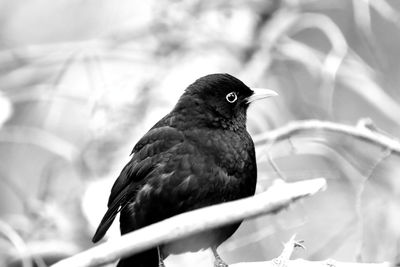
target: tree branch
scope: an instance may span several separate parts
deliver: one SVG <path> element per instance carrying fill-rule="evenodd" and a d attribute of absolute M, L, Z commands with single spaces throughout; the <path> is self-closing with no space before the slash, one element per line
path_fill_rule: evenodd
<path fill-rule="evenodd" d="M 286 207 L 293 202 L 306 196 L 310 196 L 326 187 L 326 181 L 322 178 L 309 180 L 292 183 L 276 183 L 264 192 L 248 198 L 212 206 L 181 214 L 114 239 L 54 264 L 53 267 L 79 267 L 100 266 L 142 251 L 152 247 L 178 239 L 213 228 L 236 222 L 248 218 L 252 218 L 264 214 L 275 213 Z"/>
<path fill-rule="evenodd" d="M 284 267 L 394 267 L 395 265 L 386 262 L 380 263 L 364 263 L 344 262 L 340 262 L 333 260 L 328 259 L 323 261 L 311 261 L 300 259 L 290 260 L 285 263 Z M 276 267 L 280 266 L 273 260 L 270 261 L 258 262 L 246 262 L 229 265 L 229 267 Z"/>
<path fill-rule="evenodd" d="M 347 125 L 333 122 L 313 120 L 305 121 L 295 121 L 269 132 L 261 134 L 253 138 L 255 144 L 270 143 L 277 142 L 302 133 L 314 132 L 319 131 L 324 131 L 344 134 L 355 138 L 364 141 L 377 145 L 390 150 L 394 153 L 400 154 L 400 142 L 394 138 L 389 136 L 378 130 L 375 126 L 371 128 L 371 122 L 363 119 L 355 126 Z"/>
<path fill-rule="evenodd" d="M 295 240 L 295 235 L 284 245 L 284 248 L 280 256 L 270 261 L 260 262 L 248 262 L 233 264 L 229 267 L 390 267 L 395 265 L 386 262 L 380 263 L 356 263 L 338 262 L 330 259 L 323 261 L 309 261 L 301 259 L 290 260 L 291 255 L 296 247 L 300 247 L 304 248 L 303 245 Z"/>

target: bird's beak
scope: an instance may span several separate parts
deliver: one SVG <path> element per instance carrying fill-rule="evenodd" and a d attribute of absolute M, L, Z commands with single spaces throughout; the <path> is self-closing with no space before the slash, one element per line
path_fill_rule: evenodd
<path fill-rule="evenodd" d="M 279 96 L 277 95 L 279 94 L 274 91 L 269 89 L 259 88 L 251 88 L 253 92 L 253 94 L 247 98 L 247 102 L 248 104 L 254 101 L 262 99 L 267 98 L 274 96 Z"/>

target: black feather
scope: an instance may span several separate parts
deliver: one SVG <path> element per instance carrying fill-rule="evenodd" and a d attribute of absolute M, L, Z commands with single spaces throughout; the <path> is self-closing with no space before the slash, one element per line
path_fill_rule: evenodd
<path fill-rule="evenodd" d="M 121 212 L 120 221 L 121 234 L 127 233 L 186 211 L 253 195 L 255 191 L 257 172 L 254 147 L 252 140 L 246 129 L 246 111 L 248 107 L 248 99 L 254 92 L 239 80 L 227 74 L 213 74 L 199 79 L 187 88 L 172 111 L 155 124 L 132 149 L 132 158 L 122 171 L 112 188 L 108 204 L 108 208 L 93 238 L 94 243 L 103 237 L 118 213 Z M 163 255 L 197 250 L 219 245 L 233 234 L 240 223 L 208 231 L 173 243 L 161 245 Z M 152 248 L 146 251 L 121 260 L 118 266 L 141 266 L 154 267 L 158 266 L 157 248 Z M 233 92 L 237 95 L 237 101 L 231 103 L 226 99 L 226 95 Z"/>

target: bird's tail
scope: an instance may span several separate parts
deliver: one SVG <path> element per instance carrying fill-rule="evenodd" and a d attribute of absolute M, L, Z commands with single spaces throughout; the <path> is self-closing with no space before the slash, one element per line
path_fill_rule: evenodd
<path fill-rule="evenodd" d="M 117 267 L 158 267 L 159 262 L 158 257 L 158 253 L 157 248 L 153 248 L 151 249 L 134 255 L 124 259 L 121 259 L 118 264 Z"/>

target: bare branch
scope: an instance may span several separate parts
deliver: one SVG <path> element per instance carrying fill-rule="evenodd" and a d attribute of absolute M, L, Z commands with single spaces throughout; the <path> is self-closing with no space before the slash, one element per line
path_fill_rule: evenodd
<path fill-rule="evenodd" d="M 255 144 L 270 143 L 280 141 L 299 134 L 314 132 L 319 131 L 324 131 L 338 133 L 354 137 L 354 138 L 380 146 L 389 150 L 396 154 L 400 154 L 400 142 L 397 140 L 377 131 L 373 131 L 368 128 L 361 126 L 352 126 L 334 122 L 313 120 L 307 121 L 298 121 L 292 122 L 284 126 L 269 132 L 261 134 L 253 138 Z"/>
<path fill-rule="evenodd" d="M 394 265 L 386 262 L 380 263 L 360 263 L 342 262 L 338 262 L 330 259 L 323 261 L 309 261 L 301 259 L 290 260 L 291 255 L 296 247 L 302 247 L 302 245 L 295 241 L 295 236 L 291 236 L 293 237 L 285 244 L 282 252 L 280 256 L 270 261 L 260 262 L 246 262 L 234 264 L 230 265 L 230 267 L 389 267 Z"/>
<path fill-rule="evenodd" d="M 122 236 L 66 259 L 55 264 L 53 267 L 67 267 L 71 266 L 78 267 L 100 266 L 128 256 L 158 245 L 178 239 L 213 228 L 240 221 L 246 218 L 252 218 L 265 214 L 275 213 L 286 207 L 293 202 L 304 197 L 312 195 L 326 187 L 326 181 L 322 178 L 293 183 L 289 183 L 279 182 L 270 187 L 267 191 L 248 198 L 212 206 L 181 214 Z"/>

